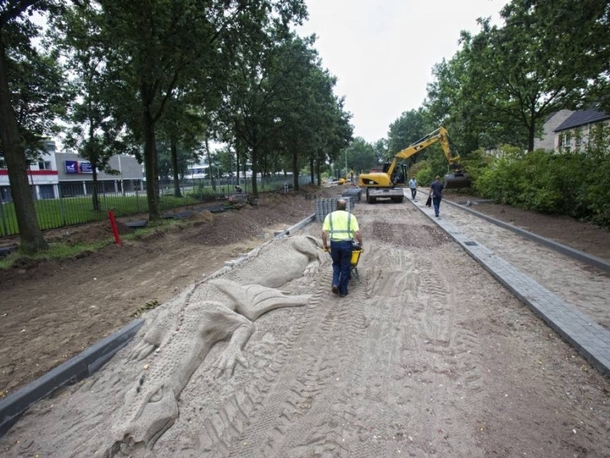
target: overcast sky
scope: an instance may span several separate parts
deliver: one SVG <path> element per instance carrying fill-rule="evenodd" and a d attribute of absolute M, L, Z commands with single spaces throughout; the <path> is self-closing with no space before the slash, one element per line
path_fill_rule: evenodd
<path fill-rule="evenodd" d="M 322 66 L 339 79 L 334 93 L 345 98 L 345 109 L 353 114 L 354 136 L 359 136 L 372 143 L 387 136 L 390 124 L 400 117 L 403 112 L 419 108 L 426 97 L 427 84 L 432 81 L 432 67 L 444 59 L 449 60 L 458 50 L 458 42 L 461 30 L 468 30 L 475 33 L 479 30 L 476 20 L 480 17 L 491 17 L 494 24 L 499 22 L 499 12 L 508 0 L 305 0 L 309 11 L 309 21 L 298 30 L 301 35 L 317 34 L 318 39 L 315 45 L 322 59 Z"/>

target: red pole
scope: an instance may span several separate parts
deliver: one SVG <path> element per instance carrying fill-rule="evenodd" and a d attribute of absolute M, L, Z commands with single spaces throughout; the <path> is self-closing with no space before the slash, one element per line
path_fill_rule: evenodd
<path fill-rule="evenodd" d="M 121 247 L 121 242 L 120 237 L 116 223 L 116 222 L 113 211 L 112 209 L 108 211 L 108 215 L 113 233 L 114 235 L 115 241 L 118 246 Z"/>

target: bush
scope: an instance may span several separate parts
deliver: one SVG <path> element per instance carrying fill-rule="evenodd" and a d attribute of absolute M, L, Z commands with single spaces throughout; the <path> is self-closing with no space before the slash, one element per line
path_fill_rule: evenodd
<path fill-rule="evenodd" d="M 204 186 L 203 183 L 200 183 L 190 191 L 187 194 L 188 197 L 195 199 L 199 201 L 214 200 L 215 194 L 212 188 Z"/>
<path fill-rule="evenodd" d="M 409 170 L 409 175 L 414 176 L 420 186 L 429 186 L 434 180 L 435 176 L 429 161 L 426 160 L 415 163 Z"/>
<path fill-rule="evenodd" d="M 476 169 L 475 191 L 479 196 L 492 199 L 496 202 L 545 213 L 569 215 L 582 220 L 587 220 L 606 227 L 610 227 L 610 178 L 607 173 L 610 168 L 610 154 L 606 148 L 592 148 L 583 153 L 573 152 L 556 153 L 540 150 L 527 153 L 512 147 L 502 147 L 496 159 L 480 170 Z"/>

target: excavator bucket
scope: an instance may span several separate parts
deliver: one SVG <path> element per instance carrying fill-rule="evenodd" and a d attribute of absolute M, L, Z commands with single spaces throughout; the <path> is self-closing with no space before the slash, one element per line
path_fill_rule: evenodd
<path fill-rule="evenodd" d="M 453 173 L 445 175 L 445 189 L 458 189 L 467 188 L 471 186 L 471 181 L 467 174 L 463 173 Z"/>

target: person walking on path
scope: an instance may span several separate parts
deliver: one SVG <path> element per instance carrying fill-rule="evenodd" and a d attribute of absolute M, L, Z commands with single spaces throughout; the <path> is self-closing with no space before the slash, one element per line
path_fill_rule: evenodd
<path fill-rule="evenodd" d="M 324 251 L 329 251 L 332 259 L 333 274 L 332 285 L 332 292 L 342 297 L 347 296 L 351 267 L 351 263 L 353 240 L 354 236 L 363 251 L 363 244 L 362 237 L 356 217 L 346 210 L 347 203 L 345 199 L 339 199 L 337 202 L 336 210 L 328 214 L 325 218 L 322 229 L 322 238 Z"/>
<path fill-rule="evenodd" d="M 412 177 L 409 182 L 409 187 L 411 191 L 412 196 L 412 200 L 416 200 L 415 199 L 417 192 L 417 179 L 416 181 L 415 177 Z"/>
<path fill-rule="evenodd" d="M 440 205 L 442 198 L 442 192 L 444 188 L 443 184 L 440 180 L 440 176 L 437 175 L 435 180 L 430 186 L 430 192 L 429 194 L 432 198 L 433 207 L 435 212 L 435 216 L 438 217 L 440 216 Z"/>

